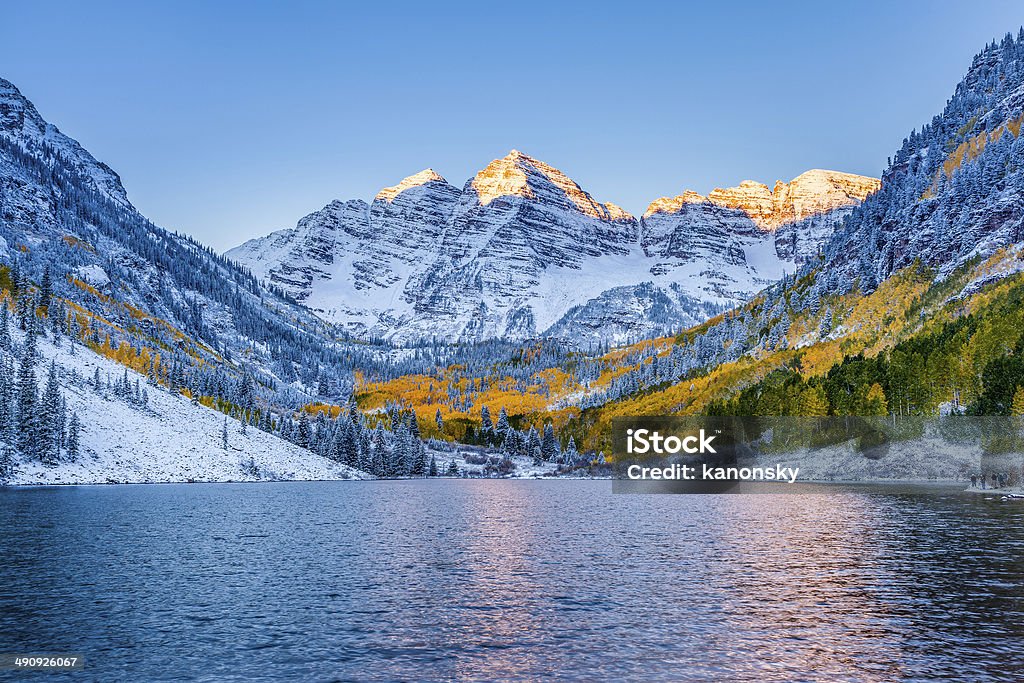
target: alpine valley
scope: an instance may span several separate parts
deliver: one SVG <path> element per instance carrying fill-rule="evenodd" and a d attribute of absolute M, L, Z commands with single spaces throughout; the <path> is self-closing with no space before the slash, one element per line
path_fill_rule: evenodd
<path fill-rule="evenodd" d="M 596 199 L 556 168 L 517 151 L 491 162 L 459 189 L 429 168 L 383 190 L 372 200 L 333 201 L 290 227 L 218 255 L 194 240 L 155 225 L 134 208 L 117 174 L 50 123 L 14 85 L 0 78 L 0 479 L 14 484 L 450 476 L 592 475 L 603 471 L 612 418 L 631 414 L 854 415 L 1024 414 L 1024 83 L 1024 32 L 989 44 L 977 55 L 942 112 L 906 136 L 879 180 L 817 169 L 771 187 L 747 180 L 736 187 L 655 199 L 640 218 Z"/>

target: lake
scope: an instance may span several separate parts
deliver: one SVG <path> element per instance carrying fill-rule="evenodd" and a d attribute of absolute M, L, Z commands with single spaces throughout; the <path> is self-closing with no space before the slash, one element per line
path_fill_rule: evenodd
<path fill-rule="evenodd" d="M 1022 680 L 1024 671 L 1024 504 L 939 486 L 834 487 L 802 485 L 798 495 L 614 495 L 609 481 L 417 480 L 409 481 L 114 486 L 0 489 L 0 652 L 82 653 L 86 668 L 52 677 L 76 681 L 283 680 L 667 680 L 772 681 L 811 680 Z"/>

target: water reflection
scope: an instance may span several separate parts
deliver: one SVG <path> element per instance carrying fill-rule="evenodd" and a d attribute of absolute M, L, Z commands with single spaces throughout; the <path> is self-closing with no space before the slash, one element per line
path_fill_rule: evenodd
<path fill-rule="evenodd" d="M 126 487 L 0 491 L 0 636 L 5 648 L 82 651 L 91 659 L 75 680 L 150 680 L 539 680 L 921 680 L 926 679 L 1017 680 L 1024 669 L 1022 571 L 1024 505 L 953 492 L 858 488 L 797 495 L 669 496 L 611 495 L 609 482 L 439 481 Z"/>

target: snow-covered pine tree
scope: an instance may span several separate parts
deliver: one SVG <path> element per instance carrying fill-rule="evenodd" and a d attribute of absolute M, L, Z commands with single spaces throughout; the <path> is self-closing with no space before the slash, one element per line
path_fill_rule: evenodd
<path fill-rule="evenodd" d="M 427 451 L 425 446 L 422 441 L 415 441 L 414 446 L 413 465 L 410 472 L 411 475 L 421 477 L 426 475 L 428 467 Z"/>
<path fill-rule="evenodd" d="M 69 421 L 66 448 L 66 456 L 68 461 L 74 462 L 78 459 L 80 446 L 79 441 L 79 435 L 81 427 L 77 413 L 73 411 Z"/>
<path fill-rule="evenodd" d="M 0 302 L 0 349 L 11 351 L 12 345 L 12 341 L 10 333 L 10 329 L 9 310 L 6 301 Z"/>
<path fill-rule="evenodd" d="M 312 431 L 306 411 L 302 410 L 300 413 L 297 428 L 294 435 L 294 443 L 299 446 L 305 448 L 309 448 L 311 444 Z"/>
<path fill-rule="evenodd" d="M 378 424 L 374 434 L 374 447 L 373 472 L 375 476 L 382 477 L 388 477 L 390 468 L 389 463 L 391 459 L 391 454 L 387 442 L 386 434 L 382 424 Z"/>
<path fill-rule="evenodd" d="M 358 468 L 360 456 L 359 428 L 360 427 L 347 420 L 342 431 L 344 438 L 344 463 L 349 466 Z"/>
<path fill-rule="evenodd" d="M 505 438 L 510 426 L 508 419 L 508 415 L 505 407 L 504 406 L 500 409 L 497 423 L 496 421 L 495 430 L 496 442 L 504 442 Z"/>
<path fill-rule="evenodd" d="M 34 338 L 30 334 L 26 340 L 25 349 L 18 373 L 16 393 L 17 448 L 28 457 L 39 457 L 39 423 L 38 390 L 34 370 L 34 349 L 29 340 Z"/>
<path fill-rule="evenodd" d="M 16 416 L 15 403 L 15 392 L 16 384 L 13 358 L 6 353 L 0 362 L 0 436 L 5 442 L 13 444 L 13 436 L 15 432 L 15 420 Z"/>
<path fill-rule="evenodd" d="M 824 339 L 832 332 L 833 320 L 831 307 L 828 307 L 819 325 L 819 336 Z"/>
<path fill-rule="evenodd" d="M 544 460 L 550 462 L 554 462 L 558 457 L 560 450 L 559 445 L 554 433 L 553 426 L 550 422 L 544 425 L 543 433 L 543 437 L 541 445 L 541 455 Z"/>
<path fill-rule="evenodd" d="M 566 465 L 574 465 L 579 458 L 579 454 L 573 437 L 571 435 L 567 445 L 562 455 L 562 459 Z"/>
<path fill-rule="evenodd" d="M 50 273 L 50 267 L 48 263 L 44 268 L 44 271 L 41 279 L 38 304 L 45 312 L 49 312 L 49 307 L 53 296 L 52 281 Z"/>
<path fill-rule="evenodd" d="M 60 406 L 61 396 L 57 379 L 55 362 L 51 362 L 45 387 L 39 408 L 38 425 L 38 451 L 40 460 L 47 464 L 56 464 L 58 458 L 60 421 Z"/>
<path fill-rule="evenodd" d="M 486 405 L 481 408 L 481 432 L 480 430 L 481 441 L 486 444 L 490 444 L 493 440 L 494 434 L 494 428 L 490 412 Z"/>

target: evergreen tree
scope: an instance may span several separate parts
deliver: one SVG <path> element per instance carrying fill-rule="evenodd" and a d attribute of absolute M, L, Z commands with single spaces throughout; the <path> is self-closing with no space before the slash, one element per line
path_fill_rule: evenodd
<path fill-rule="evenodd" d="M 389 456 L 385 434 L 382 424 L 378 424 L 374 434 L 374 440 L 372 473 L 376 476 L 381 477 L 386 477 L 387 475 Z"/>
<path fill-rule="evenodd" d="M 57 380 L 55 363 L 51 362 L 39 412 L 38 420 L 39 456 L 42 461 L 49 464 L 55 464 L 59 455 L 59 439 L 61 435 L 60 414 L 60 407 L 61 397 Z"/>
<path fill-rule="evenodd" d="M 493 442 L 494 428 L 490 412 L 487 406 L 483 406 L 481 410 L 481 428 L 480 433 L 481 441 L 485 444 L 489 444 Z"/>
<path fill-rule="evenodd" d="M 443 434 L 444 429 L 444 425 L 442 415 L 440 408 L 437 408 L 435 415 L 435 422 L 437 426 L 439 433 Z"/>
<path fill-rule="evenodd" d="M 225 416 L 223 421 L 222 432 L 222 449 L 227 451 L 229 446 L 228 437 L 227 416 Z"/>
<path fill-rule="evenodd" d="M 497 422 L 495 426 L 496 443 L 498 441 L 504 442 L 505 438 L 510 426 L 508 419 L 508 415 L 504 406 L 500 410 Z"/>
<path fill-rule="evenodd" d="M 49 263 L 44 269 L 40 285 L 39 301 L 38 304 L 48 314 L 51 303 L 53 294 Z"/>
<path fill-rule="evenodd" d="M 16 383 L 13 359 L 8 354 L 0 362 L 0 436 L 4 441 L 13 445 L 13 437 L 16 425 L 15 394 Z"/>
<path fill-rule="evenodd" d="M 415 441 L 413 447 L 412 456 L 412 463 L 410 469 L 409 475 L 421 477 L 427 474 L 428 465 L 426 448 L 421 441 Z"/>
<path fill-rule="evenodd" d="M 359 461 L 360 453 L 358 427 L 349 421 L 343 428 L 344 444 L 345 449 L 344 454 L 344 463 L 355 468 L 359 468 Z"/>
<path fill-rule="evenodd" d="M 312 432 L 307 413 L 303 409 L 300 413 L 294 441 L 297 445 L 303 448 L 310 448 L 311 442 Z"/>
<path fill-rule="evenodd" d="M 832 319 L 832 312 L 831 308 L 827 308 L 819 326 L 819 336 L 823 339 L 827 337 L 831 334 L 833 322 Z"/>
<path fill-rule="evenodd" d="M 558 442 L 555 436 L 552 424 L 549 422 L 544 426 L 543 433 L 543 437 L 541 445 L 541 455 L 544 460 L 549 462 L 553 462 L 557 459 L 560 450 Z"/>
<path fill-rule="evenodd" d="M 542 445 L 540 437 L 535 429 L 532 425 L 525 438 L 526 455 L 533 458 L 534 465 L 539 465 L 543 459 L 542 452 Z"/>
<path fill-rule="evenodd" d="M 76 412 L 72 412 L 68 426 L 68 432 L 66 448 L 67 459 L 71 462 L 77 461 L 79 454 L 79 441 L 80 423 Z"/>
<path fill-rule="evenodd" d="M 409 435 L 415 439 L 419 440 L 420 436 L 420 422 L 416 418 L 416 411 L 409 411 L 409 420 L 406 427 L 409 431 Z"/>
<path fill-rule="evenodd" d="M 10 442 L 5 441 L 2 450 L 0 450 L 0 482 L 9 477 L 14 473 L 14 452 L 13 447 Z"/>
<path fill-rule="evenodd" d="M 34 370 L 34 352 L 26 341 L 26 348 L 19 368 L 16 393 L 17 419 L 17 447 L 26 455 L 32 457 L 38 457 L 40 453 L 39 447 L 38 390 Z"/>
<path fill-rule="evenodd" d="M 10 332 L 9 310 L 6 301 L 0 301 L 0 349 L 11 351 L 12 345 L 12 340 Z"/>
<path fill-rule="evenodd" d="M 255 384 L 251 374 L 245 371 L 238 392 L 237 403 L 245 409 L 250 409 L 254 403 L 255 397 Z"/>
<path fill-rule="evenodd" d="M 579 454 L 573 437 L 570 436 L 568 443 L 564 452 L 563 453 L 563 460 L 566 465 L 574 465 L 579 458 Z"/>

